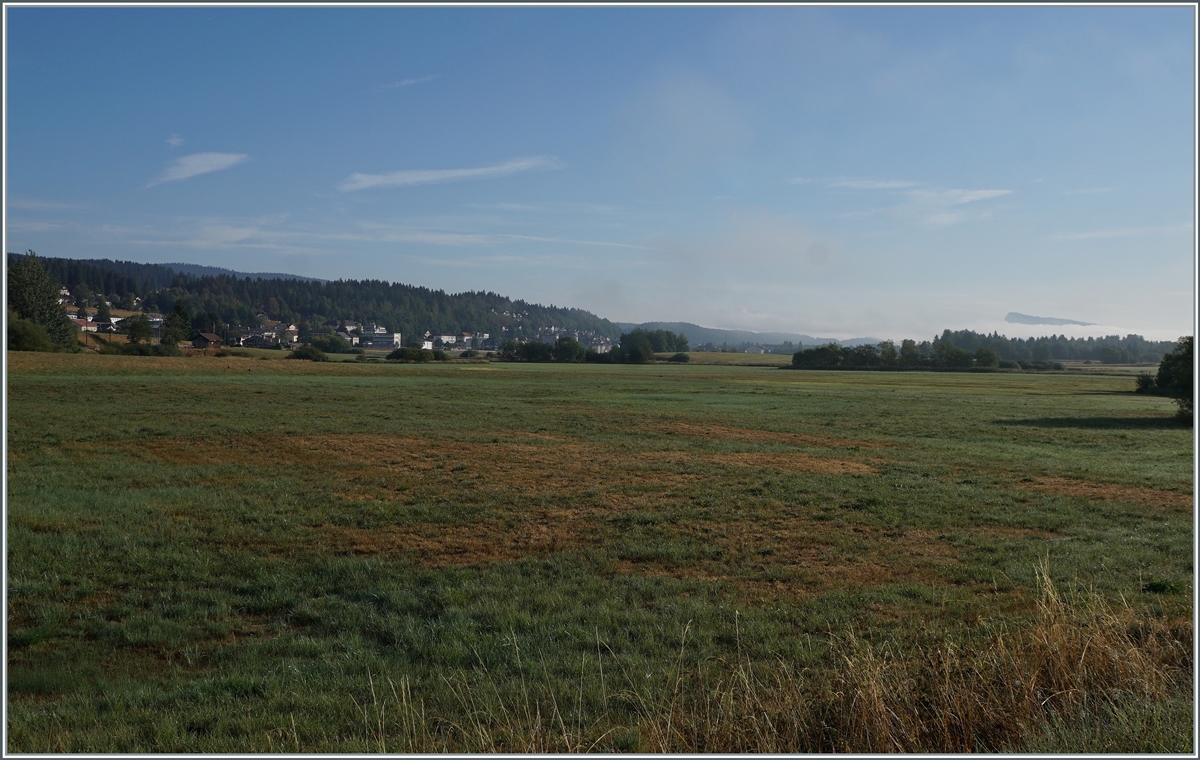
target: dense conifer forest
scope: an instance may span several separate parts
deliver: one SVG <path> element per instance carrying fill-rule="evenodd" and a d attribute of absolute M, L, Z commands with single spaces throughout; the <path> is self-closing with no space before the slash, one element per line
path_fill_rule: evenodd
<path fill-rule="evenodd" d="M 341 280 L 329 282 L 295 279 L 239 278 L 233 275 L 197 276 L 176 272 L 168 266 L 109 260 L 80 260 L 38 257 L 50 276 L 74 292 L 82 285 L 120 305 L 137 296 L 144 311 L 171 312 L 179 300 L 196 324 L 255 325 L 261 321 L 258 315 L 316 330 L 330 321 L 351 321 L 379 324 L 408 336 L 429 330 L 435 333 L 484 332 L 517 340 L 537 338 L 543 331 L 564 330 L 594 333 L 615 339 L 622 331 L 612 323 L 583 310 L 534 304 L 488 292 L 447 293 L 440 290 L 376 280 Z M 10 265 L 22 255 L 8 253 Z"/>

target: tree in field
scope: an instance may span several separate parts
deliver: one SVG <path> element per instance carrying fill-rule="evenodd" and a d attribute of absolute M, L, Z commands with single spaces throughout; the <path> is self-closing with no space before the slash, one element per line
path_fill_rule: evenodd
<path fill-rule="evenodd" d="M 1000 359 L 998 354 L 995 350 L 988 348 L 980 348 L 975 355 L 975 362 L 976 366 L 983 367 L 998 368 L 1000 365 Z"/>
<path fill-rule="evenodd" d="M 149 342 L 153 336 L 153 329 L 147 317 L 143 314 L 137 314 L 126 319 L 122 324 L 127 334 L 130 343 Z"/>
<path fill-rule="evenodd" d="M 517 351 L 517 358 L 523 361 L 536 362 L 550 362 L 554 357 L 554 347 L 549 344 L 535 341 L 531 341 L 520 345 Z"/>
<path fill-rule="evenodd" d="M 903 339 L 900 350 L 900 363 L 907 366 L 914 366 L 920 363 L 921 358 L 921 354 L 916 342 L 911 339 Z"/>
<path fill-rule="evenodd" d="M 654 350 L 649 338 L 644 331 L 636 330 L 632 333 L 623 333 L 620 338 L 620 349 L 626 362 L 633 363 L 648 363 L 654 360 Z"/>
<path fill-rule="evenodd" d="M 948 341 L 939 341 L 936 347 L 936 351 L 939 362 L 942 366 L 951 367 L 971 367 L 974 363 L 974 357 L 967 351 L 957 347 Z"/>
<path fill-rule="evenodd" d="M 864 367 L 880 365 L 882 362 L 880 354 L 880 350 L 876 345 L 866 344 L 865 344 L 843 350 L 843 363 L 850 366 L 857 366 Z"/>
<path fill-rule="evenodd" d="M 111 322 L 111 315 L 109 307 L 105 299 L 102 295 L 99 300 L 95 317 L 96 321 L 101 322 Z"/>
<path fill-rule="evenodd" d="M 587 349 L 575 339 L 569 336 L 563 335 L 557 339 L 553 349 L 553 354 L 555 361 L 562 362 L 583 362 L 587 354 Z"/>
<path fill-rule="evenodd" d="M 353 347 L 350 342 L 335 335 L 330 335 L 326 336 L 315 336 L 310 339 L 311 345 L 326 353 L 344 354 L 351 353 Z"/>
<path fill-rule="evenodd" d="M 893 366 L 899 363 L 899 355 L 893 341 L 889 340 L 885 340 L 878 344 L 878 355 L 881 363 L 886 366 Z"/>
<path fill-rule="evenodd" d="M 1160 364 L 1156 380 L 1158 386 L 1166 390 L 1175 400 L 1179 407 L 1179 417 L 1190 422 L 1193 417 L 1193 336 L 1185 336 L 1180 338 L 1174 350 L 1164 356 Z"/>
<path fill-rule="evenodd" d="M 34 251 L 28 251 L 26 256 L 17 259 L 8 268 L 8 306 L 19 318 L 41 326 L 53 344 L 60 349 L 77 350 L 76 332 L 74 326 L 58 304 L 59 286 L 47 273 Z"/>
<path fill-rule="evenodd" d="M 175 302 L 174 310 L 165 318 L 160 342 L 164 344 L 176 344 L 187 340 L 192 333 L 190 321 L 187 310 L 181 298 Z"/>
<path fill-rule="evenodd" d="M 802 367 L 830 367 L 842 364 L 844 358 L 842 348 L 834 342 L 830 344 L 802 350 L 797 352 L 793 355 L 793 366 Z"/>
<path fill-rule="evenodd" d="M 325 353 L 311 345 L 304 345 L 290 353 L 286 358 L 291 359 L 315 361 L 325 362 L 329 360 Z"/>

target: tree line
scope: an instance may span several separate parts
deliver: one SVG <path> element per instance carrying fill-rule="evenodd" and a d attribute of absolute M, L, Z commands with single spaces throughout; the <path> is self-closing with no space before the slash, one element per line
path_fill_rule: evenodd
<path fill-rule="evenodd" d="M 1019 366 L 1016 362 L 1004 362 L 992 348 L 982 348 L 974 353 L 958 347 L 947 341 L 939 341 L 931 354 L 922 354 L 921 347 L 913 340 L 906 338 L 898 349 L 891 340 L 875 344 L 864 344 L 852 347 L 843 347 L 834 343 L 801 350 L 793 353 L 792 366 L 796 368 L 883 368 L 887 367 L 904 368 L 929 368 L 942 367 L 951 368 Z"/>
<path fill-rule="evenodd" d="M 1157 362 L 1167 353 L 1173 350 L 1175 343 L 1171 341 L 1149 341 L 1138 335 L 1077 338 L 1055 335 L 1032 338 L 1009 338 L 994 332 L 989 335 L 967 330 L 954 331 L 946 330 L 940 336 L 936 337 L 925 354 L 932 354 L 939 342 L 946 342 L 971 353 L 990 348 L 1004 361 L 1057 361 L 1070 360 L 1115 363 Z"/>
<path fill-rule="evenodd" d="M 559 336 L 553 344 L 537 341 L 519 342 L 511 339 L 503 342 L 500 347 L 500 358 L 512 361 L 545 362 L 641 363 L 648 363 L 654 360 L 656 352 L 674 352 L 684 355 L 689 350 L 688 339 L 683 335 L 660 329 L 651 331 L 638 328 L 630 332 L 620 334 L 619 343 L 609 351 L 601 353 L 580 344 L 575 338 L 565 335 Z"/>

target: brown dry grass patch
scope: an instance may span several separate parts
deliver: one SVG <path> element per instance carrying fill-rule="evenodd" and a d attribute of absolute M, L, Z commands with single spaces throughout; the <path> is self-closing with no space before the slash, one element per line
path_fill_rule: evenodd
<path fill-rule="evenodd" d="M 556 552 L 580 548 L 583 542 L 582 528 L 587 521 L 581 513 L 568 514 L 560 512 L 553 515 L 543 514 L 541 520 L 528 520 L 515 527 L 500 521 L 490 520 L 467 526 L 422 525 L 418 526 L 391 526 L 378 530 L 325 526 L 321 527 L 322 539 L 335 551 L 370 555 L 381 554 L 407 555 L 422 566 L 461 566 L 519 561 L 523 559 L 547 556 Z"/>
<path fill-rule="evenodd" d="M 249 464 L 260 461 L 288 467 L 319 469 L 323 478 L 338 472 L 343 479 L 366 473 L 382 474 L 388 479 L 407 476 L 432 484 L 474 478 L 474 483 L 527 496 L 572 495 L 604 486 L 671 487 L 701 480 L 703 475 L 673 471 L 671 467 L 698 463 L 815 474 L 870 474 L 876 470 L 864 462 L 793 453 L 755 452 L 698 455 L 685 452 L 641 452 L 624 450 L 530 434 L 530 443 L 504 442 L 489 443 L 370 434 L 304 435 L 300 436 L 240 437 L 183 442 L 161 439 L 125 446 L 146 451 L 164 462 L 179 465 Z"/>
<path fill-rule="evenodd" d="M 864 526 L 839 527 L 827 521 L 793 519 L 779 522 L 764 529 L 761 525 L 741 522 L 729 525 L 715 540 L 748 569 L 761 572 L 780 567 L 796 568 L 802 570 L 801 579 L 792 590 L 803 593 L 823 592 L 835 588 L 864 588 L 896 583 L 937 581 L 936 568 L 954 563 L 949 545 L 926 531 L 911 530 L 901 533 L 892 533 Z"/>
<path fill-rule="evenodd" d="M 810 474 L 872 474 L 877 471 L 868 464 L 859 461 L 838 459 L 794 453 L 741 452 L 727 454 L 709 455 L 702 458 L 705 460 L 731 466 L 758 469 L 771 469 L 783 472 L 798 472 Z"/>
<path fill-rule="evenodd" d="M 752 443 L 768 443 L 827 448 L 875 448 L 890 447 L 887 443 L 867 440 L 827 437 L 736 427 L 716 424 L 693 424 L 681 422 L 653 425 L 650 431 L 662 434 L 677 435 L 703 440 L 716 440 Z"/>
<path fill-rule="evenodd" d="M 1126 503 L 1155 508 L 1169 508 L 1183 510 L 1191 510 L 1193 506 L 1193 495 L 1189 493 L 1107 483 L 1102 483 L 1059 477 L 1039 477 L 1031 483 L 1024 483 L 1023 487 L 1061 495 L 1080 497 L 1094 500 Z"/>

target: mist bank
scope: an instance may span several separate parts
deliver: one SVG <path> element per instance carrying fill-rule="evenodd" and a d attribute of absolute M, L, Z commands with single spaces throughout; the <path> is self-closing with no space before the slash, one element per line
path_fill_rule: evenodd
<path fill-rule="evenodd" d="M 652 330 L 665 330 L 684 335 L 693 347 L 709 344 L 720 346 L 739 346 L 745 344 L 752 344 L 766 346 L 788 343 L 809 346 L 833 343 L 844 346 L 853 346 L 878 343 L 881 339 L 874 337 L 842 339 L 815 337 L 807 334 L 778 332 L 760 332 L 706 327 L 686 322 L 653 322 L 637 323 L 613 322 L 624 332 L 629 332 L 635 329 Z"/>

